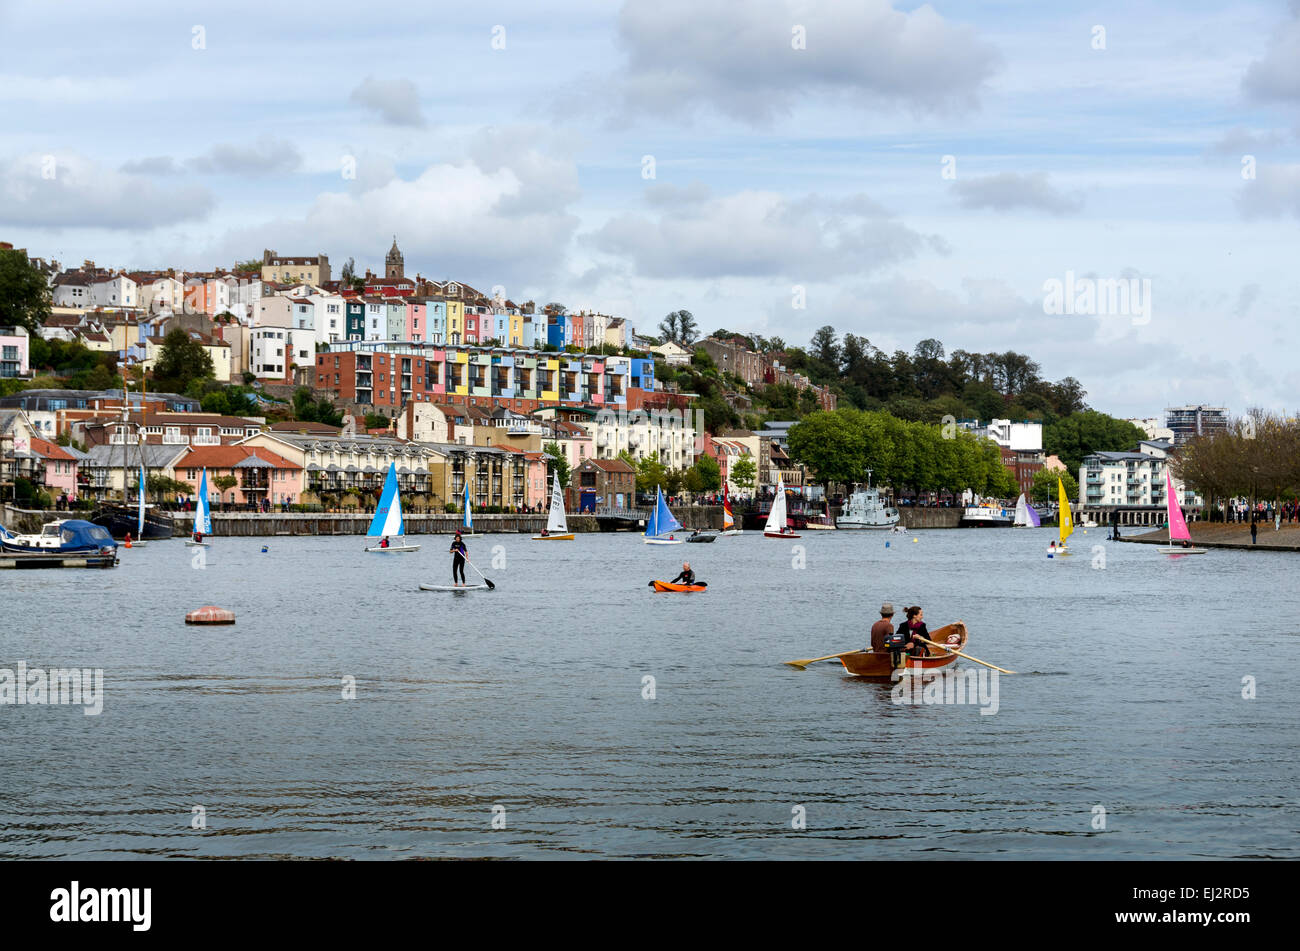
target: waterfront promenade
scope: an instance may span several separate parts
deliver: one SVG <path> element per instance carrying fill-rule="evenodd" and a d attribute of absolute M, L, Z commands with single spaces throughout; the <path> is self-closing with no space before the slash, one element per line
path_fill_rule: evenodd
<path fill-rule="evenodd" d="M 1280 531 L 1275 531 L 1272 522 L 1258 522 L 1257 543 L 1252 545 L 1249 523 L 1221 523 L 1191 522 L 1188 527 L 1194 544 L 1208 548 L 1243 549 L 1264 549 L 1282 551 L 1300 551 L 1300 524 L 1283 522 Z M 1168 545 L 1168 531 L 1163 528 L 1148 532 L 1126 535 L 1121 527 L 1121 541 L 1143 544 Z"/>

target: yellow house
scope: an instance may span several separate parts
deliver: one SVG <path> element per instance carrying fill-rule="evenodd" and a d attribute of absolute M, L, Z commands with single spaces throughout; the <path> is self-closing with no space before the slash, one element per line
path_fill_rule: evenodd
<path fill-rule="evenodd" d="M 448 299 L 446 303 L 447 313 L 447 342 L 453 345 L 465 343 L 464 336 L 465 331 L 464 318 L 464 306 L 462 301 Z"/>
<path fill-rule="evenodd" d="M 548 381 L 546 387 L 540 392 L 540 399 L 544 401 L 558 401 L 560 392 L 559 382 L 560 376 L 559 370 L 561 362 L 557 359 L 548 359 L 544 361 L 545 379 Z M 539 364 L 543 362 L 539 359 Z"/>
<path fill-rule="evenodd" d="M 523 314 L 513 313 L 509 315 L 509 345 L 513 347 L 523 346 Z"/>

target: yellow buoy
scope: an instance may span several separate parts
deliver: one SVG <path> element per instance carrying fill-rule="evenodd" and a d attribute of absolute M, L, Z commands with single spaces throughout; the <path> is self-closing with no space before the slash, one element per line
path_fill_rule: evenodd
<path fill-rule="evenodd" d="M 918 539 L 914 537 L 912 540 L 913 543 L 917 543 L 918 541 Z"/>

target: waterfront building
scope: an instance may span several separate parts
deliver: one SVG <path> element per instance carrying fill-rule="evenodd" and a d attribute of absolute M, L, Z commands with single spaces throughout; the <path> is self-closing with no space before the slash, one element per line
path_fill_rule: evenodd
<path fill-rule="evenodd" d="M 570 483 L 576 502 L 575 512 L 593 512 L 599 509 L 626 509 L 634 507 L 636 490 L 636 470 L 622 459 L 605 459 L 593 458 L 584 461 L 572 471 Z"/>
<path fill-rule="evenodd" d="M 27 377 L 29 370 L 29 340 L 26 328 L 18 325 L 8 327 L 0 327 L 0 378 Z"/>
<path fill-rule="evenodd" d="M 1118 510 L 1127 513 L 1126 523 L 1159 524 L 1164 520 L 1166 503 L 1165 488 L 1169 454 L 1175 447 L 1166 441 L 1142 441 L 1134 451 L 1118 452 L 1096 452 L 1084 457 L 1078 475 L 1080 505 L 1097 514 L 1099 522 L 1108 520 L 1110 511 Z M 1173 485 L 1177 503 L 1185 509 L 1200 509 L 1204 501 L 1175 476 Z"/>
<path fill-rule="evenodd" d="M 303 467 L 266 448 L 236 444 L 216 446 L 188 447 L 171 465 L 176 480 L 190 485 L 195 495 L 199 491 L 202 469 L 207 468 L 210 502 L 214 504 L 259 505 L 264 501 L 274 505 L 297 503 L 304 489 Z M 232 487 L 223 489 L 215 483 L 218 478 L 234 478 L 236 483 Z"/>
<path fill-rule="evenodd" d="M 1166 427 L 1172 431 L 1175 445 L 1182 445 L 1189 440 L 1198 436 L 1210 436 L 1225 431 L 1228 427 L 1228 414 L 1226 408 L 1201 405 L 1186 405 L 1178 407 L 1170 407 L 1165 410 Z"/>
<path fill-rule="evenodd" d="M 188 451 L 186 445 L 148 443 L 139 446 L 117 444 L 92 445 L 78 460 L 79 497 L 86 496 L 98 500 L 122 497 L 124 483 L 133 493 L 137 484 L 138 468 L 142 460 L 149 474 L 160 474 L 168 478 L 175 478 L 174 464 Z"/>

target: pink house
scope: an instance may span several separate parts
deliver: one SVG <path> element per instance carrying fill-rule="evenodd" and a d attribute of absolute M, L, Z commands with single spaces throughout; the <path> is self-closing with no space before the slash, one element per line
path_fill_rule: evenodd
<path fill-rule="evenodd" d="M 422 341 L 426 339 L 426 333 L 428 329 L 426 318 L 426 306 L 424 302 L 407 301 L 406 310 L 406 339 L 413 341 Z"/>
<path fill-rule="evenodd" d="M 58 445 L 39 438 L 33 437 L 30 441 L 30 450 L 44 461 L 44 483 L 46 490 L 57 496 L 65 493 L 70 499 L 75 499 L 77 494 L 77 475 L 78 465 L 75 457 Z"/>

